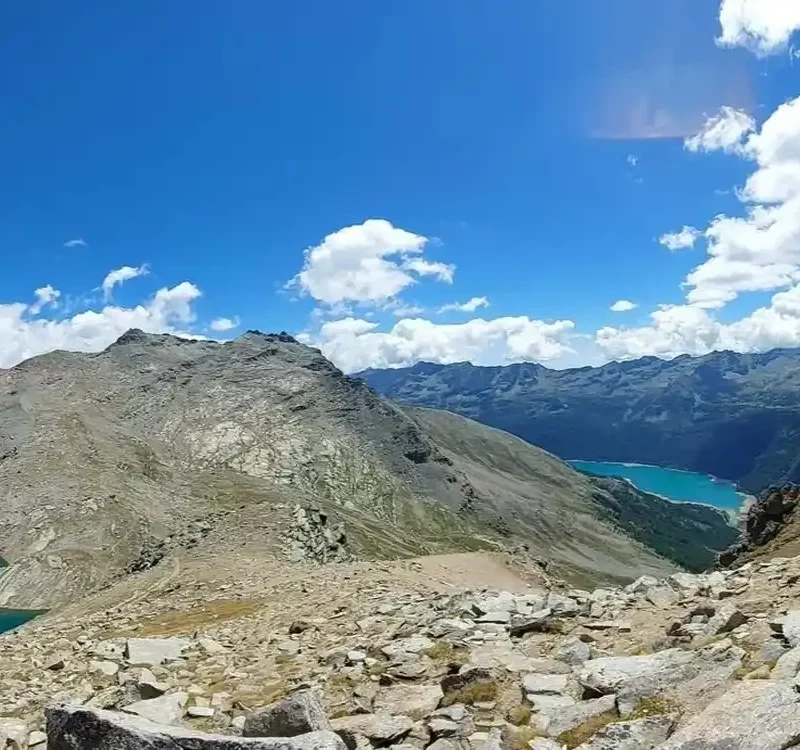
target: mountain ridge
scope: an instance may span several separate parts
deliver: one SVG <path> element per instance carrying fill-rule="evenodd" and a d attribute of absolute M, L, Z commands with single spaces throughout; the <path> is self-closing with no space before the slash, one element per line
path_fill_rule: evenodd
<path fill-rule="evenodd" d="M 337 556 L 381 559 L 480 549 L 530 548 L 524 554 L 545 559 L 568 577 L 584 581 L 627 580 L 641 573 L 662 574 L 677 570 L 677 565 L 642 545 L 606 511 L 613 498 L 598 502 L 598 487 L 553 456 L 510 435 L 446 413 L 405 410 L 375 394 L 362 380 L 348 377 L 317 352 L 286 334 L 251 332 L 226 343 L 131 330 L 99 354 L 51 352 L 0 372 L 0 525 L 3 556 L 11 563 L 0 575 L 0 606 L 39 608 L 58 605 L 196 549 L 212 567 L 244 544 L 267 566 L 287 564 L 293 556 L 313 560 Z M 702 522 L 693 531 L 700 538 Z"/>
<path fill-rule="evenodd" d="M 357 374 L 381 394 L 398 402 L 449 410 L 513 433 L 566 459 L 629 461 L 698 471 L 734 481 L 753 494 L 772 484 L 800 480 L 800 452 L 792 448 L 800 439 L 800 349 L 777 349 L 761 354 L 737 354 L 726 350 L 696 358 L 684 355 L 669 361 L 650 356 L 637 360 L 566 370 L 554 370 L 532 363 L 487 367 L 462 363 L 444 366 L 426 362 L 408 368 L 363 371 Z"/>

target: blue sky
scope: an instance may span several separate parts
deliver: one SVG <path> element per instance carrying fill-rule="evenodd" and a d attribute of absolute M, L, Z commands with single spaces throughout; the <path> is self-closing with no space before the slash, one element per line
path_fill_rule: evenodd
<path fill-rule="evenodd" d="M 800 60 L 792 46 L 800 15 L 780 0 L 507 0 L 424 0 L 197 3 L 147 0 L 133 4 L 51 3 L 34 0 L 0 7 L 0 56 L 6 74 L 0 82 L 3 187 L 0 205 L 0 366 L 55 347 L 92 350 L 106 345 L 129 325 L 225 338 L 247 328 L 289 330 L 320 346 L 347 370 L 408 364 L 419 359 L 494 363 L 532 358 L 557 367 L 652 354 L 703 353 L 713 348 L 757 349 L 800 344 L 800 219 L 800 106 L 788 108 L 800 92 Z M 697 229 L 666 244 L 695 244 L 671 251 L 659 239 L 686 226 Z M 609 310 L 620 299 L 638 305 L 624 313 Z M 779 212 L 765 224 L 751 208 Z"/>

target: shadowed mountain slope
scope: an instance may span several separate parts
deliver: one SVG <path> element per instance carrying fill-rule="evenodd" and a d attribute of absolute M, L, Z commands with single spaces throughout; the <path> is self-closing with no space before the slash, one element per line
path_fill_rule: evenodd
<path fill-rule="evenodd" d="M 773 484 L 800 480 L 800 350 L 780 349 L 763 354 L 717 352 L 696 359 L 685 355 L 669 361 L 648 357 L 633 361 L 559 371 L 528 363 L 497 367 L 477 367 L 467 363 L 444 365 L 425 363 L 397 370 L 369 370 L 358 375 L 379 393 L 400 403 L 449 410 L 512 433 L 566 459 L 629 461 L 693 470 L 738 482 L 751 493 Z"/>

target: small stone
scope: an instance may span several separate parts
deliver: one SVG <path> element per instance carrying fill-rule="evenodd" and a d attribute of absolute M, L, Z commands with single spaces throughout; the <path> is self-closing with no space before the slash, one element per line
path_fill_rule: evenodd
<path fill-rule="evenodd" d="M 522 678 L 523 692 L 530 695 L 561 695 L 567 693 L 570 685 L 570 679 L 568 675 L 562 674 L 528 674 Z"/>
<path fill-rule="evenodd" d="M 44 732 L 38 731 L 34 731 L 29 734 L 28 741 L 28 746 L 31 747 L 39 746 L 47 742 L 47 736 Z"/>
<path fill-rule="evenodd" d="M 214 655 L 226 652 L 225 647 L 212 639 L 208 638 L 201 638 L 197 640 L 199 646 L 207 655 Z"/>
<path fill-rule="evenodd" d="M 364 663 L 368 655 L 364 652 L 359 650 L 352 650 L 347 652 L 347 661 L 351 664 L 357 664 Z"/>
<path fill-rule="evenodd" d="M 44 668 L 50 671 L 60 671 L 64 669 L 65 665 L 65 661 L 63 657 L 59 655 L 51 658 L 44 664 Z"/>
<path fill-rule="evenodd" d="M 196 705 L 188 708 L 187 713 L 188 716 L 194 718 L 209 718 L 215 716 L 215 709 L 212 707 L 207 707 Z"/>
<path fill-rule="evenodd" d="M 89 662 L 88 669 L 90 674 L 107 677 L 112 677 L 118 673 L 119 669 L 119 664 L 111 661 L 101 661 L 93 660 Z"/>

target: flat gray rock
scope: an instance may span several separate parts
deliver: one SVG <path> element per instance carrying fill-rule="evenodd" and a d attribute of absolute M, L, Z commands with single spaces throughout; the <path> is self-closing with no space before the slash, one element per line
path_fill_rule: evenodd
<path fill-rule="evenodd" d="M 676 732 L 659 750 L 785 750 L 790 747 L 795 747 L 800 736 L 800 694 L 789 683 L 770 681 L 744 681 L 734 684 L 732 688 Z"/>
<path fill-rule="evenodd" d="M 578 702 L 572 706 L 563 708 L 550 716 L 543 716 L 545 726 L 543 728 L 544 732 L 550 736 L 555 737 L 583 723 L 590 718 L 615 710 L 615 698 L 612 694 L 600 698 Z"/>
<path fill-rule="evenodd" d="M 282 701 L 251 714 L 246 718 L 243 730 L 243 736 L 252 737 L 292 737 L 316 731 L 331 731 L 331 726 L 320 700 L 313 692 L 306 690 L 297 693 Z"/>
<path fill-rule="evenodd" d="M 177 724 L 183 716 L 185 707 L 188 700 L 188 694 L 184 692 L 176 692 L 151 699 L 138 701 L 123 708 L 124 712 L 135 714 L 156 723 L 165 724 Z"/>
<path fill-rule="evenodd" d="M 129 662 L 132 666 L 148 666 L 159 665 L 180 658 L 183 650 L 189 646 L 191 642 L 181 638 L 131 638 L 126 641 L 126 655 Z"/>
<path fill-rule="evenodd" d="M 699 659 L 698 653 L 676 649 L 669 649 L 657 653 L 639 656 L 603 657 L 587 661 L 579 672 L 578 681 L 584 686 L 603 694 L 610 694 L 618 691 L 631 681 L 647 679 L 660 684 L 667 685 L 686 678 L 688 673 Z"/>
<path fill-rule="evenodd" d="M 800 646 L 800 610 L 792 610 L 780 620 L 781 632 L 792 648 Z"/>
<path fill-rule="evenodd" d="M 578 746 L 577 750 L 650 750 L 661 747 L 661 743 L 666 741 L 675 723 L 675 719 L 671 716 L 654 716 L 631 721 L 613 723 L 606 726 L 587 742 Z"/>
<path fill-rule="evenodd" d="M 342 740 L 333 732 L 316 732 L 291 738 L 250 738 L 207 734 L 179 727 L 160 725 L 139 717 L 104 710 L 70 706 L 52 706 L 46 710 L 47 750 L 346 750 Z"/>
<path fill-rule="evenodd" d="M 376 711 L 389 713 L 406 715 L 413 719 L 421 719 L 431 714 L 438 706 L 444 694 L 439 684 L 428 685 L 398 684 L 385 690 L 376 697 L 374 704 Z"/>
<path fill-rule="evenodd" d="M 569 693 L 571 681 L 570 676 L 566 674 L 533 674 L 524 675 L 522 683 L 524 693 L 535 695 L 563 695 Z"/>

